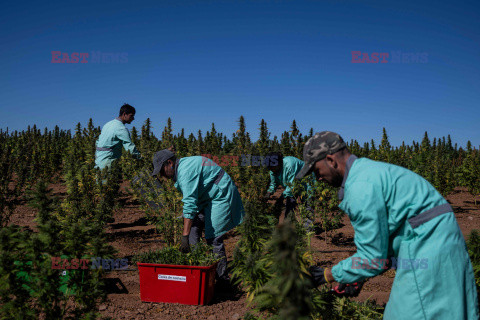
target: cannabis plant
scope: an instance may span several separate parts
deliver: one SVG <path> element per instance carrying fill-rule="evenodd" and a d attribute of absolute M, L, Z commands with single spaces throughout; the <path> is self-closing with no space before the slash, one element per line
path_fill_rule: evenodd
<path fill-rule="evenodd" d="M 178 265 L 201 266 L 211 266 L 219 260 L 216 254 L 213 253 L 211 247 L 203 242 L 200 242 L 195 245 L 189 253 L 183 253 L 179 250 L 178 246 L 168 247 L 158 250 L 153 250 L 138 254 L 133 257 L 132 261 L 136 262 L 161 264 Z"/>
<path fill-rule="evenodd" d="M 143 210 L 145 210 L 147 219 L 150 223 L 155 225 L 157 230 L 162 236 L 167 245 L 176 245 L 183 229 L 182 208 L 181 195 L 176 189 L 172 181 L 164 181 L 161 185 L 156 177 L 151 177 L 146 168 L 138 174 L 134 179 L 132 185 L 136 197 L 141 201 Z"/>
<path fill-rule="evenodd" d="M 298 237 L 294 224 L 287 219 L 284 223 L 277 228 L 268 244 L 268 249 L 271 261 L 268 265 L 271 273 L 270 280 L 259 290 L 253 301 L 259 311 L 266 310 L 280 319 L 310 319 L 310 315 L 315 311 L 315 305 L 312 299 L 312 292 L 313 288 L 307 268 L 307 262 L 305 257 L 308 253 L 304 249 L 298 247 Z"/>

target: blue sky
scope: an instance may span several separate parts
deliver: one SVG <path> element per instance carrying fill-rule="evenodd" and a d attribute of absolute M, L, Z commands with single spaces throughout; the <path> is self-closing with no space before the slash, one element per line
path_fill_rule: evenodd
<path fill-rule="evenodd" d="M 382 127 L 386 127 L 392 145 L 421 139 L 427 130 L 431 138 L 450 134 L 454 142 L 464 146 L 469 139 L 477 147 L 480 143 L 480 3 L 476 1 L 404 1 L 400 2 L 344 0 L 332 1 L 176 1 L 122 1 L 4 2 L 0 14 L 0 128 L 23 130 L 30 124 L 52 128 L 56 125 L 69 130 L 78 122 L 85 124 L 91 116 L 96 125 L 102 125 L 117 115 L 119 107 L 126 101 L 137 108 L 136 120 L 131 124 L 139 127 L 148 116 L 152 119 L 156 137 L 160 135 L 168 117 L 172 118 L 175 133 L 185 128 L 186 133 L 209 130 L 213 121 L 218 131 L 231 135 L 236 130 L 238 117 L 244 114 L 248 130 L 256 139 L 260 120 L 265 119 L 272 134 L 279 135 L 295 120 L 302 132 L 332 130 L 341 134 L 346 140 L 355 139 L 361 142 L 381 139 Z M 89 63 L 52 63 L 52 50 L 68 53 L 80 52 L 127 53 L 126 63 L 95 63 L 89 58 Z M 417 62 L 383 63 L 352 63 L 352 51 L 387 53 L 427 54 L 424 63 Z"/>

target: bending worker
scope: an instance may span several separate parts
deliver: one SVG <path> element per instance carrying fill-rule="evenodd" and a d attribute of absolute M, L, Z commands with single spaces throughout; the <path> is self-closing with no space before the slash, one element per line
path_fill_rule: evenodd
<path fill-rule="evenodd" d="M 325 269 L 315 266 L 309 269 L 316 286 L 329 282 L 339 282 L 348 294 L 357 295 L 362 286 L 353 284 L 378 275 L 387 269 L 380 262 L 392 257 L 398 264 L 389 300 L 384 313 L 384 319 L 449 319 L 478 319 L 478 308 L 477 295 L 472 267 L 464 239 L 454 215 L 452 208 L 430 183 L 420 176 L 402 167 L 355 156 L 349 152 L 342 138 L 336 133 L 325 131 L 316 134 L 306 142 L 303 152 L 305 165 L 296 177 L 300 179 L 313 170 L 318 181 L 324 181 L 335 187 L 339 187 L 340 208 L 348 214 L 355 232 L 356 253 L 329 269 Z M 427 261 L 419 265 L 417 261 Z"/>
<path fill-rule="evenodd" d="M 229 284 L 229 277 L 227 271 L 227 260 L 223 241 L 225 233 L 239 225 L 243 221 L 244 213 L 244 208 L 237 188 L 228 174 L 219 166 L 210 162 L 208 166 L 203 165 L 206 161 L 204 157 L 195 156 L 176 159 L 175 155 L 169 150 L 165 149 L 154 154 L 153 160 L 154 170 L 152 174 L 175 180 L 175 186 L 182 194 L 184 226 L 181 244 L 181 250 L 187 253 L 190 249 L 190 245 L 195 245 L 199 240 L 204 228 L 207 244 L 213 245 L 213 252 L 222 258 L 217 266 L 217 281 L 220 286 Z"/>
<path fill-rule="evenodd" d="M 296 176 L 304 166 L 304 162 L 301 160 L 291 156 L 284 157 L 281 152 L 272 152 L 267 155 L 268 163 L 267 167 L 270 172 L 270 183 L 265 197 L 268 199 L 272 196 L 275 191 L 279 186 L 283 186 L 285 188 L 282 194 L 281 199 L 285 198 L 285 218 L 287 218 L 292 211 L 297 207 L 297 194 L 295 196 L 291 187 L 293 184 Z M 312 228 L 313 220 L 314 216 L 312 210 L 307 203 L 307 210 L 310 212 L 306 221 L 306 227 Z M 304 184 L 305 190 L 309 191 L 311 187 L 307 184 Z M 303 199 L 308 201 L 308 196 Z"/>
<path fill-rule="evenodd" d="M 106 123 L 103 127 L 100 135 L 96 143 L 95 163 L 97 168 L 102 169 L 109 167 L 113 161 L 121 157 L 122 153 L 122 145 L 128 152 L 129 150 L 136 159 L 140 158 L 140 153 L 132 142 L 129 131 L 124 124 L 129 124 L 134 120 L 135 112 L 135 108 L 128 104 L 123 104 L 119 112 L 119 117 Z"/>

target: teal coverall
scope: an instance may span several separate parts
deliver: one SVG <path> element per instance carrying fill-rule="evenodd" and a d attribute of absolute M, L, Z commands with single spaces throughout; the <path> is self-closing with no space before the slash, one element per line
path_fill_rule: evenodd
<path fill-rule="evenodd" d="M 267 191 L 273 194 L 276 188 L 280 185 L 284 187 L 283 195 L 285 198 L 294 196 L 291 189 L 290 184 L 293 184 L 296 175 L 302 168 L 305 163 L 301 160 L 291 156 L 287 156 L 283 158 L 283 165 L 281 171 L 277 175 L 270 171 L 270 183 L 269 187 Z"/>
<path fill-rule="evenodd" d="M 140 153 L 132 142 L 129 131 L 126 127 L 119 119 L 115 119 L 106 123 L 103 127 L 100 135 L 96 143 L 95 163 L 97 168 L 102 169 L 110 166 L 113 161 L 121 157 L 122 151 L 122 145 L 126 150 L 131 152 L 135 158 L 140 158 Z"/>
<path fill-rule="evenodd" d="M 243 221 L 244 213 L 244 208 L 237 188 L 228 174 L 219 165 L 204 165 L 212 162 L 200 156 L 193 156 L 179 159 L 174 179 L 176 188 L 183 194 L 183 217 L 189 219 L 194 219 L 199 212 L 203 212 L 205 221 L 205 238 L 208 239 L 220 237 L 228 231 L 239 225 Z"/>
<path fill-rule="evenodd" d="M 340 208 L 348 214 L 355 232 L 355 243 L 358 251 L 352 256 L 340 262 L 331 269 L 336 282 L 353 283 L 379 274 L 386 270 L 378 267 L 354 267 L 354 260 L 368 261 L 393 257 L 399 262 L 395 278 L 384 315 L 384 319 L 433 319 L 437 320 L 468 319 L 478 319 L 478 302 L 473 270 L 462 233 L 457 223 L 451 207 L 429 182 L 413 172 L 401 167 L 364 158 L 360 159 L 353 155 L 348 160 L 342 187 L 339 192 Z"/>

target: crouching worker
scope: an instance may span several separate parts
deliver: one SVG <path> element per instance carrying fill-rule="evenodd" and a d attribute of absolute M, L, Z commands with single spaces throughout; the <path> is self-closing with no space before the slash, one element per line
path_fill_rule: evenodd
<path fill-rule="evenodd" d="M 265 196 L 268 200 L 279 186 L 283 186 L 285 188 L 280 199 L 285 199 L 285 219 L 291 214 L 295 214 L 293 212 L 297 206 L 297 199 L 299 196 L 293 194 L 292 186 L 296 176 L 304 166 L 304 162 L 301 160 L 291 156 L 284 157 L 281 152 L 273 152 L 267 155 L 268 163 L 267 167 L 270 172 L 270 184 Z M 313 212 L 307 202 L 307 210 L 311 212 L 307 218 L 306 227 L 312 228 L 314 216 Z M 305 185 L 306 190 L 310 191 L 310 186 Z M 308 201 L 308 197 L 303 197 L 302 201 Z"/>
<path fill-rule="evenodd" d="M 210 162 L 208 166 L 202 165 L 207 162 L 200 156 L 195 156 L 176 159 L 174 153 L 165 149 L 154 154 L 153 160 L 154 170 L 152 175 L 161 176 L 175 181 L 175 187 L 182 193 L 184 228 L 181 243 L 181 250 L 187 253 L 190 249 L 190 245 L 195 245 L 199 241 L 204 229 L 207 243 L 213 247 L 213 252 L 221 258 L 217 266 L 217 280 L 220 286 L 229 284 L 227 269 L 227 260 L 223 241 L 225 233 L 239 225 L 243 221 L 244 209 L 238 190 L 230 177 L 221 167 Z"/>
<path fill-rule="evenodd" d="M 341 282 L 340 291 L 352 296 L 357 295 L 361 289 L 361 281 L 380 274 L 386 270 L 375 262 L 388 260 L 403 261 L 397 265 L 395 278 L 384 314 L 384 319 L 433 319 L 437 320 L 466 319 L 479 319 L 477 295 L 473 271 L 464 238 L 457 223 L 451 206 L 424 178 L 402 167 L 355 156 L 349 152 L 342 138 L 336 133 L 325 131 L 316 134 L 306 142 L 303 152 L 305 165 L 296 178 L 300 178 L 313 171 L 318 181 L 324 181 L 335 187 L 339 187 L 340 208 L 348 214 L 355 232 L 354 240 L 358 251 L 352 256 L 338 263 L 329 270 L 314 266 L 310 268 L 314 284 L 318 286 L 327 282 Z M 419 265 L 415 261 L 427 262 Z M 404 264 L 405 260 L 412 263 Z"/>

